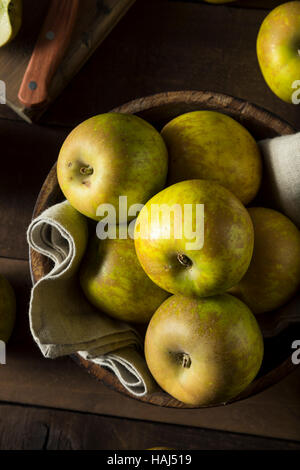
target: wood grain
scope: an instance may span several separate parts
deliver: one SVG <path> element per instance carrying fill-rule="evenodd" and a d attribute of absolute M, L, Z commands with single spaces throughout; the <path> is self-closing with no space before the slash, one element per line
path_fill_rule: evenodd
<path fill-rule="evenodd" d="M 169 120 L 182 113 L 197 109 L 208 109 L 224 112 L 237 120 L 247 128 L 257 140 L 280 135 L 292 134 L 295 130 L 287 123 L 273 115 L 247 102 L 225 95 L 208 92 L 201 92 L 187 91 L 183 92 L 164 93 L 139 99 L 114 109 L 115 112 L 131 113 L 136 114 L 150 122 L 159 129 Z M 290 348 L 294 338 L 288 337 L 285 341 L 287 345 L 273 351 L 272 343 L 268 344 L 262 368 L 257 378 L 250 384 L 248 388 L 232 401 L 243 399 L 259 392 L 279 381 L 296 367 L 292 362 Z M 61 199 L 56 174 L 56 167 L 54 166 L 45 181 L 35 207 L 34 217 L 54 203 Z M 129 395 L 122 386 L 114 374 L 89 361 L 85 360 L 78 356 L 73 355 L 77 362 L 85 368 L 91 374 L 112 388 Z M 139 399 L 148 403 L 178 408 L 186 408 L 187 406 L 171 397 L 161 390 L 159 393 L 149 394 Z M 35 282 L 49 272 L 49 261 L 42 255 L 32 251 L 30 256 L 32 275 Z M 274 364 L 274 352 L 280 363 Z M 282 313 L 283 317 L 287 311 L 283 309 Z"/>
<path fill-rule="evenodd" d="M 57 158 L 60 147 L 69 130 L 61 128 L 48 128 L 40 126 L 34 124 L 30 126 L 23 122 L 17 122 L 1 119 L 0 124 L 0 130 L 2 165 L 0 180 L 0 213 L 1 219 L 0 242 L 0 256 L 23 259 L 28 259 L 28 246 L 26 240 L 26 230 L 31 220 L 32 212 L 40 187 L 50 168 Z"/>
<path fill-rule="evenodd" d="M 151 0 L 139 0 L 132 7 L 66 89 L 63 95 L 58 98 L 42 117 L 42 121 L 49 124 L 74 126 L 88 117 L 108 110 L 123 103 L 143 96 L 166 91 L 176 91 L 185 89 L 200 90 L 211 90 L 245 99 L 276 113 L 296 127 L 300 127 L 299 107 L 282 102 L 273 94 L 265 83 L 258 66 L 256 54 L 256 38 L 261 23 L 266 15 L 265 10 L 235 8 L 201 4 Z"/>
<path fill-rule="evenodd" d="M 268 9 L 272 9 L 279 5 L 283 3 L 283 1 L 281 0 L 239 0 L 232 3 L 224 4 L 216 4 L 218 5 L 210 4 L 212 5 L 210 6 L 227 8 L 228 7 L 249 8 Z M 170 1 L 188 3 L 188 2 L 193 3 L 203 3 L 206 1 L 204 0 L 168 0 Z"/>
<path fill-rule="evenodd" d="M 34 48 L 39 31 L 45 17 L 49 1 L 44 0 L 40 2 L 32 0 L 26 0 L 26 6 L 24 12 L 23 25 L 20 32 L 13 42 L 0 49 L 0 61 L 1 79 L 5 81 L 7 86 L 7 105 L 24 119 L 30 122 L 37 119 L 45 110 L 50 101 L 54 100 L 78 71 L 125 13 L 135 0 L 86 0 L 80 3 L 79 19 L 75 26 L 72 42 L 68 48 L 64 57 L 53 78 L 49 87 L 49 102 L 42 108 L 27 108 L 21 105 L 17 97 L 20 86 Z"/>
<path fill-rule="evenodd" d="M 100 416 L 47 409 L 38 409 L 30 407 L 15 406 L 0 404 L 0 450 L 7 450 L 144 450 L 156 446 L 167 446 L 172 449 L 189 450 L 300 450 L 300 443 L 240 434 L 188 427 L 184 427 L 184 433 L 181 426 L 162 424 Z M 99 463 L 101 467 L 101 457 Z"/>
<path fill-rule="evenodd" d="M 53 125 L 74 126 L 88 117 L 106 111 L 119 104 L 143 96 L 168 90 L 175 91 L 185 89 L 212 90 L 246 99 L 276 113 L 288 121 L 295 127 L 300 128 L 299 107 L 282 102 L 269 89 L 265 83 L 259 69 L 256 54 L 256 38 L 260 25 L 267 13 L 267 10 L 238 8 L 234 7 L 165 0 L 139 0 L 132 7 L 66 88 L 41 118 L 41 122 Z M 18 52 L 17 41 L 22 40 L 25 49 L 32 48 L 36 40 L 34 23 L 40 20 L 33 17 L 44 4 L 44 0 L 33 8 L 33 15 L 28 17 L 29 9 L 24 12 L 26 16 L 23 29 L 15 42 L 8 46 L 12 51 L 12 58 L 5 49 L 0 50 L 0 64 L 3 71 L 6 66 L 13 70 L 14 63 L 6 65 Z M 0 105 L 0 116 L 12 118 L 5 110 L 6 106 Z M 3 65 L 1 60 L 3 54 Z"/>

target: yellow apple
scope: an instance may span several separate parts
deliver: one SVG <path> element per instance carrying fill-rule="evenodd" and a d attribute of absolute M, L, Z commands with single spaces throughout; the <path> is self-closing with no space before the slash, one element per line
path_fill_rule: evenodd
<path fill-rule="evenodd" d="M 177 183 L 165 189 L 150 199 L 140 212 L 135 225 L 135 247 L 140 263 L 150 278 L 163 289 L 171 293 L 195 296 L 206 296 L 218 294 L 224 292 L 237 283 L 244 275 L 248 268 L 251 259 L 253 247 L 253 227 L 249 214 L 240 201 L 229 191 L 214 181 L 202 180 L 189 180 Z"/>
<path fill-rule="evenodd" d="M 300 1 L 294 1 L 285 3 L 272 10 L 262 23 L 257 40 L 257 54 L 260 67 L 266 82 L 273 92 L 281 99 L 289 103 L 293 102 L 293 94 L 300 85 Z"/>
<path fill-rule="evenodd" d="M 145 204 L 148 199 L 163 188 L 166 180 L 168 160 L 167 150 L 163 140 L 158 131 L 151 125 L 137 116 L 117 113 L 107 113 L 90 118 L 77 126 L 66 139 L 60 151 L 57 164 L 57 171 L 58 181 L 62 191 L 73 207 L 86 216 L 99 221 L 104 216 L 97 211 L 101 205 L 111 205 L 119 216 L 119 196 L 126 196 L 128 207 L 137 204 Z"/>
<path fill-rule="evenodd" d="M 123 321 L 137 323 L 147 323 L 157 308 L 170 294 L 163 290 L 151 281 L 140 265 L 135 252 L 134 242 L 131 238 L 123 239 L 118 238 L 112 239 L 99 240 L 95 234 L 90 243 L 80 269 L 80 282 L 87 299 L 100 310 L 112 317 Z"/>
<path fill-rule="evenodd" d="M 254 316 L 245 304 L 229 294 L 223 294 L 218 296 L 199 299 L 194 299 L 178 295 L 170 297 L 160 306 L 151 319 L 145 336 L 145 355 L 147 364 L 153 376 L 160 386 L 173 397 L 189 405 L 200 406 L 224 403 L 233 398 L 245 389 L 255 377 L 261 366 L 263 355 L 263 341 L 261 332 Z"/>
<path fill-rule="evenodd" d="M 249 213 L 253 223 L 254 229 L 254 245 L 253 256 L 249 268 L 247 272 L 238 285 L 230 289 L 230 293 L 237 296 L 248 305 L 255 314 L 261 313 L 273 310 L 279 307 L 289 300 L 296 292 L 299 288 L 300 284 L 300 233 L 297 227 L 284 215 L 272 209 L 259 207 L 249 208 Z"/>
<path fill-rule="evenodd" d="M 232 118 L 222 113 L 211 111 L 195 111 L 178 116 L 167 124 L 163 129 L 161 133 L 167 145 L 169 156 L 169 164 L 168 183 L 172 184 L 179 181 L 198 178 L 213 180 L 221 184 L 235 194 L 244 204 L 248 204 L 255 196 L 260 185 L 262 172 L 262 165 L 260 153 L 258 146 L 254 139 L 246 129 Z"/>

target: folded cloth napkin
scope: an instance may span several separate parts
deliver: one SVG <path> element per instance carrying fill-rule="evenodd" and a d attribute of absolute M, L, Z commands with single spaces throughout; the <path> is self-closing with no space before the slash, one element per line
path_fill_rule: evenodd
<path fill-rule="evenodd" d="M 35 284 L 31 293 L 29 316 L 32 335 L 46 358 L 53 358 L 78 352 L 82 357 L 107 368 L 114 372 L 124 387 L 135 396 L 142 396 L 155 390 L 156 386 L 146 365 L 143 355 L 143 347 L 141 338 L 134 328 L 129 325 L 111 318 L 100 312 L 88 302 L 82 292 L 77 275 L 80 263 L 86 248 L 88 240 L 88 221 L 66 201 L 49 208 L 38 217 L 32 221 L 28 229 L 27 237 L 30 247 L 52 260 L 54 265 L 52 270 Z"/>
<path fill-rule="evenodd" d="M 300 228 L 300 133 L 275 138 L 263 140 L 259 144 L 263 154 L 266 177 L 269 193 L 268 198 L 273 202 L 276 207 L 284 213 Z"/>

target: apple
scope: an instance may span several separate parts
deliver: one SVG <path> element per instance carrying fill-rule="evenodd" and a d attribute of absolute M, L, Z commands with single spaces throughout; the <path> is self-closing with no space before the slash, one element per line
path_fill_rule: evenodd
<path fill-rule="evenodd" d="M 237 283 L 243 276 L 247 270 L 251 259 L 253 248 L 253 227 L 249 214 L 240 201 L 229 191 L 214 181 L 198 180 L 187 180 L 173 185 L 163 190 L 148 201 L 137 217 L 134 234 L 136 251 L 140 262 L 148 276 L 159 286 L 170 293 L 194 296 L 209 296 L 224 292 Z M 204 225 L 202 209 L 204 208 Z"/>
<path fill-rule="evenodd" d="M 83 290 L 88 300 L 100 310 L 117 319 L 123 321 L 137 323 L 147 323 L 157 308 L 169 295 L 169 294 L 153 283 L 145 273 L 140 265 L 135 252 L 134 242 L 132 238 L 122 239 L 118 238 L 101 240 L 96 236 L 91 240 L 81 266 L 80 271 L 80 282 Z"/>
<path fill-rule="evenodd" d="M 21 26 L 22 20 L 22 0 L 0 0 L 0 47 L 5 45 L 11 41 L 17 34 Z"/>
<path fill-rule="evenodd" d="M 300 1 L 291 1 L 293 2 L 284 3 L 271 11 L 262 23 L 257 40 L 257 52 L 258 60 L 262 73 L 267 84 L 276 95 L 283 100 L 289 103 L 293 101 L 292 97 L 298 82 L 299 88 L 300 72 Z"/>
<path fill-rule="evenodd" d="M 166 180 L 168 159 L 166 146 L 160 134 L 148 123 L 137 116 L 118 113 L 107 113 L 90 118 L 79 125 L 68 135 L 60 151 L 57 164 L 57 171 L 58 181 L 62 191 L 73 207 L 86 216 L 99 221 L 104 215 L 96 211 L 100 205 L 111 205 L 119 216 L 119 196 L 126 196 L 128 206 L 146 203 L 148 199 L 163 188 Z"/>
<path fill-rule="evenodd" d="M 250 384 L 259 371 L 263 357 L 263 341 L 261 332 L 254 316 L 245 304 L 229 294 L 223 294 L 216 296 L 200 299 L 195 299 L 179 295 L 170 297 L 160 306 L 151 319 L 147 329 L 145 340 L 145 355 L 148 368 L 162 389 L 175 398 L 189 405 L 198 406 L 205 406 L 225 403 L 239 394 Z"/>
<path fill-rule="evenodd" d="M 300 285 L 300 233 L 297 227 L 284 215 L 272 209 L 259 207 L 254 207 L 249 209 L 249 213 L 253 223 L 254 229 L 254 247 L 253 256 L 248 271 L 239 283 L 229 291 L 238 297 L 247 304 L 254 313 L 257 314 L 273 310 L 279 307 L 288 301 L 296 292 Z"/>
<path fill-rule="evenodd" d="M 3 275 L 0 275 L 0 340 L 6 342 L 8 341 L 10 337 L 15 324 L 16 308 L 16 300 L 15 295 L 13 289 L 11 285 Z"/>
<path fill-rule="evenodd" d="M 169 166 L 168 183 L 172 184 L 180 181 L 197 178 L 213 180 L 221 184 L 232 192 L 245 204 L 249 203 L 254 197 L 259 189 L 262 173 L 262 165 L 260 152 L 257 143 L 247 130 L 235 120 L 224 114 L 212 111 L 195 111 L 178 116 L 167 124 L 163 129 L 161 133 L 167 145 L 169 156 Z"/>

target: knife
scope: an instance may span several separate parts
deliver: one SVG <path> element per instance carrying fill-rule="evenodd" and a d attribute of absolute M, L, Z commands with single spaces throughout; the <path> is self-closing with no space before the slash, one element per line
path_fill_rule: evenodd
<path fill-rule="evenodd" d="M 59 65 L 64 55 L 69 44 L 76 20 L 79 6 L 79 0 L 51 0 L 49 9 L 23 78 L 18 94 L 19 101 L 27 108 L 40 106 L 48 101 L 51 80 Z"/>

